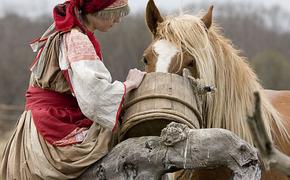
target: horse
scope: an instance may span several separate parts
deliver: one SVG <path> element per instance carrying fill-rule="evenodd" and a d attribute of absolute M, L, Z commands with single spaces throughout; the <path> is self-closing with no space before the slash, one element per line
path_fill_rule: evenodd
<path fill-rule="evenodd" d="M 240 56 L 240 51 L 234 48 L 231 41 L 221 34 L 221 29 L 212 19 L 213 13 L 213 7 L 212 5 L 202 17 L 202 14 L 195 16 L 187 14 L 163 17 L 160 13 L 153 0 L 149 0 L 146 9 L 146 19 L 147 25 L 153 36 L 153 40 L 145 50 L 142 59 L 145 65 L 145 72 L 155 72 L 174 73 L 182 75 L 182 71 L 185 67 L 190 70 L 194 78 L 199 79 L 210 86 L 216 86 L 216 93 L 206 93 L 204 100 L 204 128 L 222 128 L 227 129 L 235 133 L 249 143 L 253 145 L 253 138 L 247 123 L 247 117 L 253 114 L 255 102 L 254 101 L 254 92 L 259 92 L 261 99 L 261 112 L 267 133 L 279 150 L 290 156 L 290 146 L 289 142 L 290 132 L 290 91 L 277 91 L 265 90 L 261 85 L 257 76 L 251 68 L 245 57 Z M 175 178 L 182 179 L 221 179 L 229 179 L 230 171 L 224 168 L 219 168 L 212 170 L 205 170 L 185 171 L 174 174 Z M 263 179 L 288 179 L 277 172 L 271 171 L 263 173 Z"/>

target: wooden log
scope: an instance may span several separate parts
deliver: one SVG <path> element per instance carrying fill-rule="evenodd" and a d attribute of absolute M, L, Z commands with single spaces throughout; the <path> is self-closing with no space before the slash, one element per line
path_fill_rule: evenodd
<path fill-rule="evenodd" d="M 103 180 L 108 179 L 112 180 L 149 179 L 155 180 L 160 179 L 163 174 L 167 172 L 173 172 L 180 169 L 209 169 L 221 166 L 227 167 L 233 171 L 233 180 L 246 179 L 260 179 L 261 172 L 259 166 L 258 158 L 256 150 L 251 146 L 233 133 L 224 129 L 189 129 L 186 125 L 175 123 L 170 123 L 162 132 L 160 137 L 154 136 L 141 137 L 128 139 L 117 145 L 109 154 L 89 168 L 79 179 L 99 179 Z"/>

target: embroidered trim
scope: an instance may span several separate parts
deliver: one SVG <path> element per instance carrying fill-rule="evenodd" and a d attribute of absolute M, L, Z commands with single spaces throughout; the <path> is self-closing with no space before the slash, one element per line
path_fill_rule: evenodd
<path fill-rule="evenodd" d="M 112 131 L 116 131 L 115 130 L 117 127 L 119 121 L 119 117 L 121 112 L 121 108 L 122 109 L 125 98 L 126 92 L 127 89 L 125 84 L 123 82 L 124 88 L 124 95 L 123 93 L 122 99 L 118 108 L 117 115 L 116 113 L 116 118 L 114 127 Z"/>
<path fill-rule="evenodd" d="M 71 63 L 76 61 L 85 60 L 95 60 L 99 59 L 92 44 L 86 35 L 83 34 L 77 30 L 72 30 L 69 36 L 67 36 L 67 53 L 68 61 Z"/>
<path fill-rule="evenodd" d="M 62 139 L 58 141 L 53 142 L 53 145 L 59 146 L 63 146 L 70 145 L 83 142 L 83 141 L 86 137 L 87 136 L 88 128 L 77 128 L 65 137 Z"/>

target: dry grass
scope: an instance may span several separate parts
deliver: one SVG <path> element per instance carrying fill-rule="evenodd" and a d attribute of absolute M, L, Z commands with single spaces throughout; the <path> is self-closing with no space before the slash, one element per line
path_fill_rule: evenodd
<path fill-rule="evenodd" d="M 2 162 L 2 158 L 3 152 L 7 142 L 9 139 L 17 121 L 19 118 L 23 110 L 22 110 L 21 106 L 14 105 L 10 105 L 2 104 L 0 102 L 0 162 Z"/>
<path fill-rule="evenodd" d="M 4 151 L 6 144 L 12 134 L 13 130 L 15 127 L 15 125 L 20 116 L 21 112 L 21 111 L 13 106 L 4 105 L 0 103 L 0 164 L 2 164 L 3 151 Z M 0 173 L 0 180 L 1 180 L 1 171 Z"/>
<path fill-rule="evenodd" d="M 7 142 L 9 139 L 12 132 L 12 130 L 8 131 L 3 133 L 2 131 L 0 134 L 1 134 L 0 143 L 0 165 L 2 164 L 2 160 L 3 152 Z M 0 180 L 1 180 L 1 175 L 2 177 L 1 171 L 0 173 Z"/>
<path fill-rule="evenodd" d="M 3 152 L 7 142 L 9 139 L 12 132 L 13 131 L 10 131 L 5 133 L 3 134 L 5 135 L 1 136 L 0 143 L 0 157 L 2 163 L 2 158 Z"/>

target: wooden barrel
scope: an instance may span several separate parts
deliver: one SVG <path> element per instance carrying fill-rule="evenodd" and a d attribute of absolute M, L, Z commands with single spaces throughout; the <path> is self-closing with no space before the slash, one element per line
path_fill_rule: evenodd
<path fill-rule="evenodd" d="M 139 88 L 129 93 L 126 98 L 121 119 L 122 123 L 120 129 L 119 140 L 122 140 L 133 137 L 148 136 L 159 136 L 163 128 L 172 121 L 186 124 L 187 125 L 192 128 L 200 128 L 201 114 L 198 109 L 196 96 L 192 90 L 192 86 L 187 78 L 185 78 L 176 74 L 162 73 L 148 73 L 144 78 Z"/>

